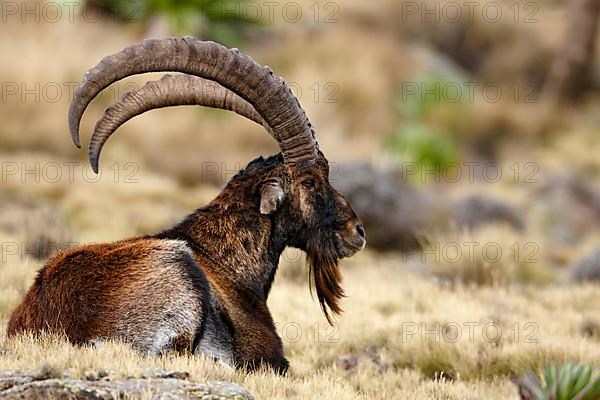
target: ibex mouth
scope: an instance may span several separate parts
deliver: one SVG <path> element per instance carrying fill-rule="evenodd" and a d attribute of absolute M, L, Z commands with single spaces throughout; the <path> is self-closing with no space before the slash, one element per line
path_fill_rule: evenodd
<path fill-rule="evenodd" d="M 346 238 L 340 232 L 335 232 L 333 236 L 336 249 L 340 258 L 346 258 L 352 256 L 361 250 L 366 246 L 366 240 L 364 236 L 360 234 L 353 234 Z"/>

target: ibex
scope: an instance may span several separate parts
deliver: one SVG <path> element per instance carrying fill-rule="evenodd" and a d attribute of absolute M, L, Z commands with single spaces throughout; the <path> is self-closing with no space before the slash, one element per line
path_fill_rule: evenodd
<path fill-rule="evenodd" d="M 178 72 L 182 75 L 168 75 L 126 95 L 108 108 L 95 126 L 89 148 L 89 159 L 96 173 L 102 146 L 119 126 L 134 116 L 155 108 L 182 105 L 199 105 L 230 110 L 261 124 L 278 143 L 282 153 L 266 158 L 257 158 L 230 180 L 220 194 L 205 207 L 198 209 L 177 225 L 160 233 L 104 244 L 94 244 L 71 249 L 55 256 L 39 272 L 23 301 L 13 313 L 8 326 L 8 337 L 24 332 L 61 332 L 73 343 L 81 344 L 112 339 L 128 343 L 144 354 L 154 355 L 167 351 L 189 351 L 215 358 L 231 366 L 253 370 L 263 365 L 283 374 L 289 367 L 266 302 L 282 252 L 288 246 L 304 250 L 307 254 L 310 274 L 321 308 L 330 323 L 332 314 L 340 314 L 339 300 L 343 295 L 338 260 L 353 255 L 365 246 L 365 234 L 360 221 L 348 202 L 330 185 L 328 161 L 319 149 L 314 130 L 299 103 L 283 80 L 236 49 L 228 49 L 214 42 L 205 42 L 186 37 L 145 41 L 105 58 L 87 74 L 76 92 L 69 111 L 69 126 L 73 142 L 80 148 L 79 124 L 86 107 L 97 94 L 111 84 L 131 75 L 149 72 Z"/>

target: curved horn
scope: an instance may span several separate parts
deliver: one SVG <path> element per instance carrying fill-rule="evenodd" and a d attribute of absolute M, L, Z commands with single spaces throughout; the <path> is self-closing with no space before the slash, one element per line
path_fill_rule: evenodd
<path fill-rule="evenodd" d="M 197 105 L 228 110 L 232 111 L 261 125 L 273 136 L 272 130 L 264 121 L 252 105 L 231 91 L 215 82 L 191 75 L 171 75 L 167 74 L 157 81 L 149 81 L 142 87 L 134 91 L 125 93 L 120 100 L 108 107 L 96 124 L 89 144 L 89 158 L 94 172 L 98 173 L 98 162 L 100 153 L 105 143 L 118 128 L 133 117 L 153 109 L 173 106 L 190 105 Z"/>
<path fill-rule="evenodd" d="M 79 146 L 79 126 L 82 115 L 90 101 L 101 91 L 112 83 L 131 75 L 149 72 L 176 71 L 215 81 L 236 94 L 251 104 L 271 129 L 282 151 L 285 162 L 295 163 L 314 159 L 318 153 L 318 145 L 314 131 L 303 109 L 284 81 L 274 75 L 270 68 L 258 65 L 254 60 L 235 49 L 228 49 L 218 43 L 198 41 L 190 37 L 155 40 L 146 40 L 141 44 L 131 46 L 116 54 L 106 57 L 96 66 L 86 73 L 84 79 L 76 91 L 69 112 L 69 127 L 74 143 Z"/>

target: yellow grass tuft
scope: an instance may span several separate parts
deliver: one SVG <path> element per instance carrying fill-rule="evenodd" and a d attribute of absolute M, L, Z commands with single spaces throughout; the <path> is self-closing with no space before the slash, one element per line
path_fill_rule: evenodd
<path fill-rule="evenodd" d="M 298 399 L 323 395 L 335 399 L 363 398 L 368 399 L 405 398 L 426 399 L 436 396 L 500 399 L 514 396 L 515 392 L 508 380 L 510 374 L 519 374 L 548 362 L 576 362 L 600 367 L 600 343 L 580 329 L 600 305 L 594 286 L 547 287 L 535 289 L 509 285 L 502 287 L 445 287 L 419 274 L 405 270 L 397 259 L 366 254 L 344 263 L 346 298 L 343 303 L 345 312 L 333 328 L 328 326 L 315 301 L 311 301 L 307 287 L 282 275 L 277 277 L 269 302 L 292 367 L 287 377 L 278 377 L 267 371 L 250 374 L 228 370 L 201 357 L 167 355 L 156 358 L 141 357 L 123 344 L 110 343 L 97 347 L 74 347 L 57 338 L 45 337 L 40 340 L 24 337 L 5 342 L 0 357 L 0 370 L 28 369 L 50 369 L 69 376 L 82 377 L 88 372 L 105 370 L 115 377 L 137 376 L 152 368 L 190 372 L 192 380 L 229 380 L 243 385 L 259 398 L 283 398 Z M 8 269 L 1 269 L 0 292 L 0 317 L 5 320 L 30 281 L 37 264 L 14 264 Z M 11 282 L 23 282 L 14 288 Z"/>

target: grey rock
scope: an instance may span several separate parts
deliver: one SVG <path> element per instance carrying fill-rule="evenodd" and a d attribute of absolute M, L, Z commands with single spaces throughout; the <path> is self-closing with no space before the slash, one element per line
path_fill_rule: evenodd
<path fill-rule="evenodd" d="M 600 191 L 585 181 L 577 177 L 557 176 L 550 179 L 536 191 L 530 208 L 537 217 L 539 223 L 552 241 L 560 243 L 573 244 L 590 234 L 597 231 L 600 220 Z"/>
<path fill-rule="evenodd" d="M 571 279 L 576 282 L 595 282 L 600 283 L 600 245 L 575 262 L 570 271 Z"/>
<path fill-rule="evenodd" d="M 428 228 L 445 219 L 443 210 L 433 193 L 427 193 L 416 186 L 405 182 L 400 174 L 392 168 L 386 169 L 376 168 L 366 163 L 349 163 L 336 166 L 330 169 L 330 181 L 349 201 L 363 222 L 367 237 L 368 247 L 380 250 L 393 250 L 400 251 L 413 249 L 420 244 L 420 235 Z"/>
<path fill-rule="evenodd" d="M 0 372 L 0 394 L 5 390 L 15 386 L 24 384 L 32 382 L 38 380 L 46 379 L 50 377 L 47 371 L 22 371 L 17 373 L 9 372 Z"/>
<path fill-rule="evenodd" d="M 517 209 L 504 201 L 487 196 L 471 196 L 454 201 L 444 192 L 434 185 L 421 185 L 409 183 L 398 169 L 391 168 L 377 168 L 367 163 L 350 163 L 333 166 L 330 170 L 330 181 L 349 201 L 364 223 L 368 247 L 380 250 L 391 250 L 409 252 L 416 250 L 429 233 L 453 229 L 456 225 L 473 229 L 491 223 L 503 222 L 517 230 L 522 230 L 525 226 L 524 219 Z"/>
<path fill-rule="evenodd" d="M 517 209 L 501 200 L 486 196 L 475 195 L 462 198 L 455 202 L 453 209 L 453 218 L 455 223 L 460 227 L 465 227 L 472 230 L 491 223 L 504 223 L 519 231 L 525 229 L 525 223 L 523 218 Z"/>
<path fill-rule="evenodd" d="M 253 399 L 252 395 L 239 385 L 223 382 L 196 383 L 181 379 L 169 378 L 128 379 L 120 380 L 99 380 L 89 381 L 73 379 L 41 379 L 41 374 L 29 373 L 0 373 L 0 399 L 5 400 L 61 399 L 114 400 L 126 398 L 135 399 L 150 395 L 154 399 L 200 399 L 204 400 L 223 399 L 242 400 Z M 187 376 L 187 373 L 176 373 L 181 376 Z M 164 373 L 169 376 L 175 373 Z"/>
<path fill-rule="evenodd" d="M 12 387 L 28 383 L 34 380 L 30 377 L 26 376 L 4 376 L 0 373 L 0 393 L 7 389 L 9 389 Z"/>

